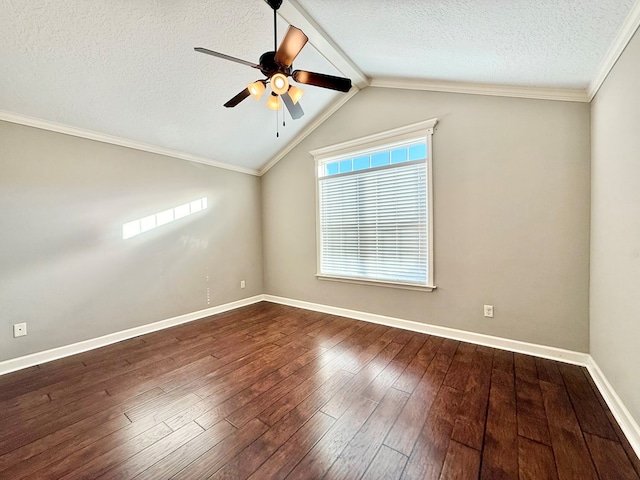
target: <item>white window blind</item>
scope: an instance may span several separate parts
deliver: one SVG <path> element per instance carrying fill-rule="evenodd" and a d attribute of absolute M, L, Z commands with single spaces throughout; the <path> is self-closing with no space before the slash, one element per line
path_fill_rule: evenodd
<path fill-rule="evenodd" d="M 347 278 L 382 281 L 420 285 L 429 285 L 428 252 L 428 203 L 426 159 L 412 161 L 408 158 L 400 163 L 343 173 L 331 174 L 329 168 L 325 168 L 326 176 L 319 177 L 320 274 Z M 390 153 L 398 150 L 396 146 Z"/>
<path fill-rule="evenodd" d="M 437 118 L 324 147 L 311 151 L 316 163 L 318 256 L 317 275 L 319 279 L 431 291 L 436 288 L 433 277 L 434 267 L 433 263 L 432 138 Z"/>

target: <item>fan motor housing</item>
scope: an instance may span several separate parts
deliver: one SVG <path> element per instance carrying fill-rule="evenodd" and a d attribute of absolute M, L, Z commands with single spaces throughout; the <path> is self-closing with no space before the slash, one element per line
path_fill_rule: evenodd
<path fill-rule="evenodd" d="M 259 66 L 261 71 L 265 76 L 269 78 L 277 73 L 281 73 L 287 76 L 291 76 L 291 66 L 285 67 L 279 64 L 275 60 L 275 51 L 264 52 L 260 58 L 259 62 Z"/>

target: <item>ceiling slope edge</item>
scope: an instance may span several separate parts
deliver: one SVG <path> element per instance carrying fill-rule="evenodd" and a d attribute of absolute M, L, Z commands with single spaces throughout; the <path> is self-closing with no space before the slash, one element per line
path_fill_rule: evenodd
<path fill-rule="evenodd" d="M 589 103 L 590 100 L 585 89 L 574 89 L 534 87 L 516 86 L 439 81 L 417 80 L 394 78 L 372 78 L 370 87 L 391 88 L 429 91 L 440 92 L 469 94 L 534 99 Z"/>
<path fill-rule="evenodd" d="M 280 151 L 274 156 L 260 169 L 259 174 L 261 176 L 265 174 L 301 142 L 327 120 L 350 99 L 361 90 L 355 86 L 348 92 L 341 96 L 327 107 L 310 123 Z"/>
<path fill-rule="evenodd" d="M 64 134 L 110 144 L 193 162 L 246 174 L 258 176 L 259 172 L 256 170 L 241 167 L 184 152 L 169 149 L 121 137 L 114 136 L 90 130 L 75 127 L 1 110 L 0 111 L 0 121 L 4 121 Z"/>
<path fill-rule="evenodd" d="M 286 22 L 299 28 L 307 35 L 311 44 L 333 65 L 344 75 L 352 80 L 353 84 L 360 89 L 364 88 L 369 85 L 369 79 L 359 68 L 319 25 L 295 0 L 290 0 L 283 3 L 278 12 Z"/>
<path fill-rule="evenodd" d="M 593 99 L 604 82 L 608 75 L 623 52 L 640 25 L 640 0 L 636 0 L 631 10 L 620 29 L 615 39 L 606 54 L 587 90 L 589 101 Z"/>

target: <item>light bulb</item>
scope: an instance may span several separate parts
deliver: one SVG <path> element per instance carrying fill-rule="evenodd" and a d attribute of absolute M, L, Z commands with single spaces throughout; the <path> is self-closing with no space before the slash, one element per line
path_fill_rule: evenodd
<path fill-rule="evenodd" d="M 279 95 L 286 93 L 289 87 L 289 84 L 286 76 L 280 73 L 277 73 L 271 77 L 271 85 L 272 91 Z"/>
<path fill-rule="evenodd" d="M 281 107 L 281 103 L 280 98 L 277 94 L 273 93 L 272 93 L 267 101 L 266 105 L 269 109 L 274 110 L 279 110 Z"/>
<path fill-rule="evenodd" d="M 304 92 L 305 91 L 293 85 L 292 84 L 289 88 L 288 92 L 294 104 L 297 104 Z"/>
<path fill-rule="evenodd" d="M 260 100 L 261 97 L 265 90 L 265 85 L 261 82 L 263 81 L 256 81 L 256 82 L 249 84 L 248 87 L 247 87 L 252 97 L 256 100 Z"/>

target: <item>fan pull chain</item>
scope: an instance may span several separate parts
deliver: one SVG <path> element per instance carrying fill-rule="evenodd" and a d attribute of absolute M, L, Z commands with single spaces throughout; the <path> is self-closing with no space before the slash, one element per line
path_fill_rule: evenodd
<path fill-rule="evenodd" d="M 276 137 L 279 138 L 279 125 L 278 114 L 278 110 L 275 111 L 276 115 Z"/>

